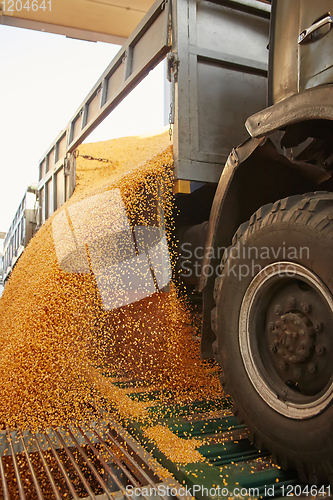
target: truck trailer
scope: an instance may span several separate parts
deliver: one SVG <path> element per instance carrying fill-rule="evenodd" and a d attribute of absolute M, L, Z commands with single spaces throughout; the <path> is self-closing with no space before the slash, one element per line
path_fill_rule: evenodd
<path fill-rule="evenodd" d="M 37 211 L 38 207 L 37 202 L 37 185 L 30 185 L 27 189 L 16 212 L 13 220 L 6 234 L 2 233 L 3 235 L 2 278 L 2 283 L 5 284 L 9 277 L 16 263 L 22 254 L 29 241 L 35 233 L 37 225 Z"/>

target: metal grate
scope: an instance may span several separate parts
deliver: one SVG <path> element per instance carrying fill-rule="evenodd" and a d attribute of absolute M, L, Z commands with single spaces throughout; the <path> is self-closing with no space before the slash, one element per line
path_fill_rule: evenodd
<path fill-rule="evenodd" d="M 98 424 L 54 429 L 41 433 L 13 431 L 6 430 L 0 433 L 0 468 L 1 486 L 0 497 L 6 500 L 43 500 L 86 499 L 107 500 L 133 500 L 130 491 L 137 488 L 143 499 L 148 500 L 143 493 L 148 487 L 156 491 L 168 491 L 168 488 L 179 491 L 180 485 L 173 479 L 164 480 L 161 476 L 162 468 L 121 426 L 114 422 L 104 423 L 99 422 Z M 160 495 L 160 499 L 167 500 L 167 496 Z M 127 492 L 126 487 L 132 488 Z"/>

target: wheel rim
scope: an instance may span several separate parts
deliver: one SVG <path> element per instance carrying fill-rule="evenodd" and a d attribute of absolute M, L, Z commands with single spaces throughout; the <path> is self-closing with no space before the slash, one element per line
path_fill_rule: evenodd
<path fill-rule="evenodd" d="M 239 337 L 240 351 L 246 371 L 254 387 L 264 401 L 275 410 L 286 417 L 297 419 L 309 418 L 323 411 L 330 403 L 333 398 L 333 368 L 330 357 L 332 346 L 331 332 L 333 331 L 333 302 L 331 293 L 322 281 L 306 267 L 290 262 L 277 262 L 266 267 L 253 279 L 247 289 L 241 306 L 239 322 Z"/>

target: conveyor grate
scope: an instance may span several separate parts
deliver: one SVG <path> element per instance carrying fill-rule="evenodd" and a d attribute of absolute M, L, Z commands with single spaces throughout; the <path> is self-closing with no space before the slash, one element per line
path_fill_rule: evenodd
<path fill-rule="evenodd" d="M 54 500 L 74 499 L 113 500 L 128 500 L 132 498 L 126 487 L 141 489 L 145 487 L 158 489 L 158 485 L 164 485 L 164 489 L 178 487 L 176 481 L 161 479 L 161 465 L 157 468 L 154 460 L 117 422 L 99 423 L 74 427 L 64 427 L 36 433 L 31 431 L 7 430 L 0 433 L 0 468 L 1 486 L 0 497 L 6 500 Z"/>

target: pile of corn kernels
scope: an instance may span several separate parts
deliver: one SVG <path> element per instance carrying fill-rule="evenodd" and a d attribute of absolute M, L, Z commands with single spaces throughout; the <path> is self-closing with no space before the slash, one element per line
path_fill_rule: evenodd
<path fill-rule="evenodd" d="M 3 427 L 40 428 L 78 423 L 91 418 L 90 403 L 103 404 L 106 397 L 122 416 L 139 417 L 144 411 L 144 404 L 131 402 L 125 391 L 114 387 L 103 374 L 107 372 L 109 376 L 120 376 L 141 382 L 142 386 L 170 392 L 175 400 L 180 401 L 219 397 L 221 392 L 216 372 L 200 361 L 199 344 L 191 338 L 196 334 L 186 302 L 178 296 L 176 288 L 171 284 L 169 291 L 157 291 L 139 300 L 111 310 L 105 309 L 89 255 L 84 255 L 90 267 L 86 272 L 69 272 L 60 264 L 54 236 L 54 222 L 60 213 L 65 214 L 75 209 L 74 205 L 84 201 L 85 210 L 80 215 L 83 229 L 94 223 L 98 218 L 102 221 L 93 232 L 94 241 L 102 254 L 106 251 L 102 231 L 116 214 L 96 213 L 96 202 L 89 211 L 90 200 L 115 190 L 120 193 L 130 225 L 148 226 L 162 223 L 156 213 L 156 206 L 162 206 L 165 219 L 165 231 L 171 247 L 173 199 L 172 146 L 168 146 L 168 134 L 146 138 L 128 138 L 81 146 L 77 160 L 77 184 L 73 196 L 54 214 L 44 224 L 30 242 L 16 266 L 0 300 L 0 421 Z"/>

